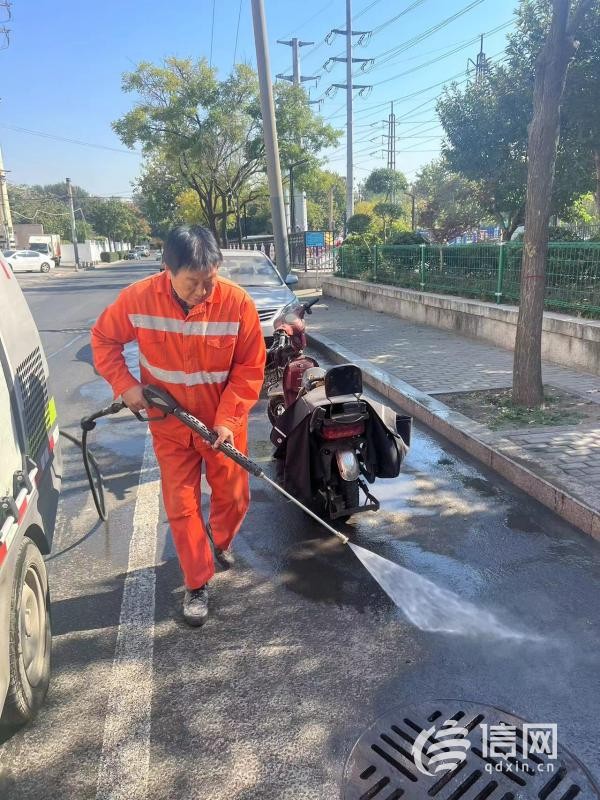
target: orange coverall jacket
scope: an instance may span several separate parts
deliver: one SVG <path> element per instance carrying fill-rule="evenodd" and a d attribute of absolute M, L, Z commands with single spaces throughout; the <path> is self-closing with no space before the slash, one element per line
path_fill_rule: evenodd
<path fill-rule="evenodd" d="M 245 428 L 249 412 L 259 397 L 264 375 L 265 345 L 256 309 L 252 300 L 242 288 L 218 275 L 212 293 L 204 302 L 192 308 L 187 316 L 173 295 L 169 275 L 166 271 L 141 280 L 124 289 L 113 304 L 104 311 L 92 329 L 92 347 L 96 369 L 111 385 L 116 398 L 139 382 L 129 371 L 122 352 L 124 344 L 137 340 L 139 346 L 141 383 L 162 386 L 187 410 L 211 428 L 220 425 L 230 428 L 235 434 Z M 189 442 L 190 431 L 174 417 L 151 424 L 153 436 L 175 439 L 182 444 Z"/>

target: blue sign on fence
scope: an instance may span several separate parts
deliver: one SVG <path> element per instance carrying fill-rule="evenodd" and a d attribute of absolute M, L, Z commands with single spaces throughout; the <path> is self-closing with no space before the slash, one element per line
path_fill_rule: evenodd
<path fill-rule="evenodd" d="M 305 247 L 325 247 L 325 231 L 306 231 L 305 234 Z"/>

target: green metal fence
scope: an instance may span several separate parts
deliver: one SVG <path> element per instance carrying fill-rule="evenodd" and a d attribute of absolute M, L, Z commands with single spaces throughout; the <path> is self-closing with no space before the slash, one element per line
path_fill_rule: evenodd
<path fill-rule="evenodd" d="M 433 292 L 477 298 L 500 303 L 519 303 L 523 243 L 505 243 L 500 245 L 494 244 L 441 246 L 437 245 L 378 245 L 373 247 L 353 245 L 343 246 L 337 251 L 335 273 L 339 276 Z M 600 318 L 600 243 L 556 242 L 549 245 L 546 268 L 546 309 L 596 318 Z"/>

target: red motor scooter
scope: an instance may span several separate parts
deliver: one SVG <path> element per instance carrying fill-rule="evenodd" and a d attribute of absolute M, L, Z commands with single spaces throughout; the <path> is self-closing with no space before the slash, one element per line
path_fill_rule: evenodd
<path fill-rule="evenodd" d="M 319 302 L 319 297 L 305 303 L 299 302 L 286 306 L 274 321 L 274 331 L 273 342 L 267 353 L 265 380 L 268 402 L 268 416 L 272 425 L 276 424 L 277 420 L 298 397 L 302 387 L 302 379 L 308 369 L 319 366 L 317 361 L 304 353 L 307 346 L 305 316 L 312 313 L 312 306 Z"/>
<path fill-rule="evenodd" d="M 317 512 L 333 519 L 346 519 L 355 513 L 379 509 L 379 503 L 368 487 L 376 478 L 396 478 L 410 442 L 410 418 L 400 417 L 391 409 L 363 395 L 362 372 L 355 364 L 339 365 L 326 370 L 304 352 L 307 344 L 304 317 L 315 303 L 316 299 L 304 304 L 299 302 L 285 308 L 274 323 L 274 339 L 267 356 L 266 382 L 269 419 L 272 425 L 271 438 L 287 490 L 307 503 L 315 505 Z"/>

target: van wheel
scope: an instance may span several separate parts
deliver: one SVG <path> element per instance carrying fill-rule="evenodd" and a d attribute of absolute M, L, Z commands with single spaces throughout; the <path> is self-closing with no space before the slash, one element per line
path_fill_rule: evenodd
<path fill-rule="evenodd" d="M 46 568 L 41 553 L 31 539 L 25 536 L 18 554 L 11 598 L 9 638 L 9 661 L 10 673 L 8 691 L 1 721 L 3 726 L 14 728 L 23 725 L 34 717 L 44 701 L 49 685 L 51 662 L 51 638 L 50 603 Z"/>
<path fill-rule="evenodd" d="M 40 270 L 42 273 L 46 273 L 50 271 L 50 264 L 46 263 L 43 263 L 40 268 Z"/>

